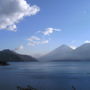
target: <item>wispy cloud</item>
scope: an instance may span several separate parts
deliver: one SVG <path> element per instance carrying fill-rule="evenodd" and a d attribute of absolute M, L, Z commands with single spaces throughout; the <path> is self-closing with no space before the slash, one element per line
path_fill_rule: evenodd
<path fill-rule="evenodd" d="M 42 37 L 40 37 L 36 36 L 32 36 L 27 39 L 29 41 L 28 45 L 33 46 L 39 45 L 48 44 L 51 39 L 50 37 L 46 37 L 55 32 L 61 31 L 61 29 L 49 28 L 48 28 L 42 31 L 38 31 L 37 34 L 40 36 Z M 43 40 L 42 36 L 44 35 L 44 38 Z M 49 39 L 44 39 L 47 38 Z M 40 35 L 40 33 L 41 33 L 41 34 Z"/>
<path fill-rule="evenodd" d="M 26 40 L 33 41 L 39 41 L 41 39 L 39 37 L 35 36 L 32 36 Z"/>
<path fill-rule="evenodd" d="M 60 31 L 62 30 L 60 29 L 50 28 L 46 28 L 46 29 L 42 31 L 38 31 L 44 35 L 49 35 L 55 32 Z"/>
<path fill-rule="evenodd" d="M 41 10 L 40 9 L 38 6 L 34 5 L 32 6 L 28 4 L 26 0 L 0 0 L 0 29 L 4 29 L 16 32 L 16 28 L 17 28 L 16 24 L 26 16 L 29 16 L 34 15 Z"/>
<path fill-rule="evenodd" d="M 45 44 L 49 43 L 49 40 L 45 40 L 41 42 L 41 44 Z"/>
<path fill-rule="evenodd" d="M 27 44 L 30 46 L 34 46 L 38 45 L 47 44 L 49 43 L 49 40 L 43 40 L 41 41 L 31 41 Z"/>
<path fill-rule="evenodd" d="M 26 40 L 30 41 L 28 43 L 28 45 L 33 46 L 44 44 L 50 43 L 49 42 L 49 40 L 44 40 L 36 36 L 32 36 Z"/>

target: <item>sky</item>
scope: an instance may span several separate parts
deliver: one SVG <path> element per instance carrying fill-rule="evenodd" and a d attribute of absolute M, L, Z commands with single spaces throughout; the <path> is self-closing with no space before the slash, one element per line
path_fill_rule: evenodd
<path fill-rule="evenodd" d="M 58 47 L 63 44 L 66 44 L 73 48 L 77 47 L 86 42 L 89 43 L 90 43 L 90 0 L 0 0 L 0 42 L 0 50 L 7 49 L 15 50 L 15 51 L 19 53 L 31 55 L 37 57 L 38 57 L 47 53 Z"/>

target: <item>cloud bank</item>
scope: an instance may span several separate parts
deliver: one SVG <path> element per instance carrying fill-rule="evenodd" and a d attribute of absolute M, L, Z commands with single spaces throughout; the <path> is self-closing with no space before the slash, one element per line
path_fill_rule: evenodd
<path fill-rule="evenodd" d="M 29 16 L 34 15 L 41 10 L 40 9 L 38 6 L 34 5 L 32 6 L 27 3 L 26 0 L 0 0 L 0 29 L 4 29 L 9 30 L 16 32 L 16 28 L 17 28 L 16 24 L 26 16 Z"/>

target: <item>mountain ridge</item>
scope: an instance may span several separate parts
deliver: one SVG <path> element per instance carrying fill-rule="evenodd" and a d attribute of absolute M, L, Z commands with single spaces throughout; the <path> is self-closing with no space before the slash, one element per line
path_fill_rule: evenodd
<path fill-rule="evenodd" d="M 73 49 L 66 45 L 62 45 L 49 53 L 39 58 L 40 61 L 50 61 L 55 60 L 53 61 L 58 60 L 90 60 L 90 43 L 86 43 L 80 46 L 75 49 Z"/>
<path fill-rule="evenodd" d="M 33 61 L 31 62 L 39 61 L 33 57 L 32 56 L 19 54 L 14 51 L 7 49 L 3 49 L 5 50 L 0 51 L 0 61 L 4 61 L 9 62 L 7 61 L 14 62 L 22 62 Z"/>

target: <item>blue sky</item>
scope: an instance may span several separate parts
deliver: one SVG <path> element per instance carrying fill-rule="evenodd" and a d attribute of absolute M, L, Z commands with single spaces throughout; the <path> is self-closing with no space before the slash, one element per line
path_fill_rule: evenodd
<path fill-rule="evenodd" d="M 17 29 L 17 31 L 15 32 L 5 29 L 7 28 L 2 29 L 1 27 L 0 32 L 0 42 L 1 40 L 0 46 L 0 50 L 9 48 L 13 50 L 23 46 L 23 49 L 20 49 L 16 51 L 18 52 L 28 54 L 35 56 L 38 56 L 46 53 L 58 47 L 63 44 L 66 44 L 72 46 L 78 46 L 82 44 L 86 41 L 88 41 L 89 43 L 90 37 L 90 0 L 27 0 L 27 4 L 31 5 L 37 5 L 40 9 L 35 15 L 29 16 L 24 16 L 23 19 L 16 23 Z M 52 32 L 47 35 L 45 35 L 45 31 L 48 31 L 51 27 L 52 31 Z M 33 36 L 35 41 L 35 42 L 33 43 L 37 45 L 32 45 L 32 38 Z M 35 38 L 36 36 L 38 39 L 37 41 Z"/>

